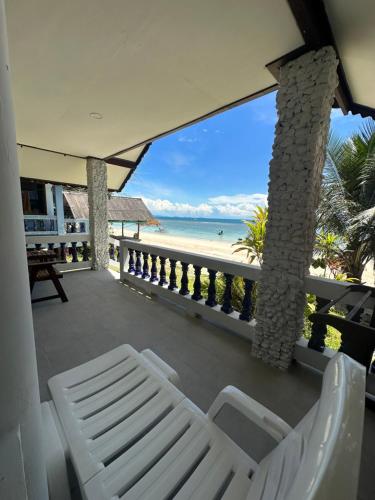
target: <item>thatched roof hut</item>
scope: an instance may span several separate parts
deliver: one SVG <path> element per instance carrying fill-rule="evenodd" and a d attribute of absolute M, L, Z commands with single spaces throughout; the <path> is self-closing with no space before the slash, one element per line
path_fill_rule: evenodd
<path fill-rule="evenodd" d="M 155 220 L 153 216 L 146 206 L 141 198 L 137 198 L 114 196 L 108 199 L 108 220 L 114 222 L 122 222 L 151 223 Z M 72 218 L 77 219 L 89 219 L 89 210 L 87 193 L 83 192 L 66 191 L 64 194 L 64 205 L 66 210 L 71 212 Z"/>

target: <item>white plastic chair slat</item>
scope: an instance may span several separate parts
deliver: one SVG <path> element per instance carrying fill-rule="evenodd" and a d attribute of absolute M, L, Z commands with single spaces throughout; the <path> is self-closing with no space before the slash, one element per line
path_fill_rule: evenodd
<path fill-rule="evenodd" d="M 78 385 L 70 389 L 65 389 L 68 400 L 72 402 L 78 402 L 84 398 L 86 398 L 111 385 L 119 380 L 125 381 L 127 376 L 129 376 L 138 364 L 136 359 L 132 359 L 130 358 L 104 373 L 88 381 Z"/>
<path fill-rule="evenodd" d="M 130 374 L 126 379 L 122 379 L 96 394 L 78 403 L 74 403 L 73 410 L 77 418 L 84 418 L 88 415 L 93 414 L 111 402 L 125 395 L 138 387 L 142 382 L 146 380 L 148 376 L 142 367 L 137 367 L 135 371 Z"/>
<path fill-rule="evenodd" d="M 245 500 L 247 497 L 251 482 L 248 475 L 241 470 L 236 472 L 224 494 L 221 500 L 234 500 L 232 499 L 241 500 Z"/>
<path fill-rule="evenodd" d="M 253 499 L 264 499 L 271 498 L 276 500 L 285 498 L 290 485 L 300 466 L 304 451 L 306 446 L 305 442 L 306 440 L 305 436 L 310 433 L 316 412 L 316 406 L 314 406 L 297 427 L 269 454 L 263 459 L 254 475 L 250 490 L 249 498 Z"/>
<path fill-rule="evenodd" d="M 268 472 L 264 482 L 263 489 L 262 498 L 267 499 L 267 498 L 278 499 L 284 475 L 284 484 L 289 482 L 291 478 L 290 473 L 291 469 L 288 471 L 285 465 L 285 451 L 289 451 L 297 455 L 296 459 L 292 462 L 298 462 L 301 460 L 301 456 L 299 452 L 291 447 L 287 447 L 279 445 L 274 451 L 271 459 L 268 464 Z M 294 469 L 294 473 L 296 473 L 298 469 Z"/>
<path fill-rule="evenodd" d="M 193 498 L 199 500 L 213 500 L 217 495 L 221 488 L 232 471 L 232 461 L 228 457 L 224 450 L 223 451 L 209 470 L 207 470 L 204 480 L 194 489 Z"/>
<path fill-rule="evenodd" d="M 117 460 L 111 464 L 100 474 L 103 482 L 110 497 L 117 495 L 120 491 L 124 491 L 134 479 L 138 475 L 142 474 L 143 471 L 149 467 L 165 454 L 165 450 L 170 446 L 185 429 L 191 420 L 191 415 L 180 405 L 172 412 L 155 428 L 140 441 Z"/>
<path fill-rule="evenodd" d="M 172 492 L 175 487 L 188 471 L 191 466 L 200 455 L 207 447 L 209 443 L 209 436 L 202 426 L 201 422 L 195 421 L 183 435 L 153 468 L 136 483 L 130 490 L 120 497 L 123 500 L 135 500 L 139 498 L 145 499 L 165 498 Z"/>
<path fill-rule="evenodd" d="M 66 387 L 81 383 L 110 369 L 123 361 L 130 356 L 138 355 L 137 351 L 129 345 L 122 345 L 96 358 L 51 378 L 48 383 L 51 383 L 56 379 Z"/>
<path fill-rule="evenodd" d="M 71 455 L 79 480 L 82 485 L 104 468 L 103 461 L 117 453 L 119 449 L 152 424 L 159 415 L 163 416 L 167 409 L 172 409 L 185 397 L 173 385 L 168 382 L 165 375 L 158 370 L 154 370 L 148 361 L 142 356 L 129 346 L 122 346 L 113 351 L 74 369 L 56 376 L 49 380 L 49 387 L 68 443 Z M 156 405 L 146 403 L 146 408 L 141 408 L 133 415 L 124 420 L 134 434 L 129 433 L 119 436 L 116 432 L 119 426 L 115 426 L 105 434 L 108 439 L 106 444 L 99 437 L 93 440 L 87 439 L 81 430 L 87 423 L 83 417 L 90 415 L 90 411 L 106 411 L 106 406 L 110 407 L 112 402 L 116 404 L 118 397 L 125 391 L 135 387 L 133 395 L 142 390 L 142 385 L 136 384 L 145 379 L 152 381 L 160 387 L 160 391 L 152 401 Z M 82 402 L 74 404 L 67 399 L 67 386 L 78 387 L 81 380 L 85 384 L 98 380 L 96 373 L 100 376 L 107 376 L 113 368 L 120 366 L 125 356 L 137 367 L 132 374 L 90 397 L 85 400 L 86 408 Z"/>
<path fill-rule="evenodd" d="M 165 391 L 161 391 L 155 398 L 147 403 L 135 413 L 112 429 L 88 444 L 91 453 L 95 454 L 99 461 L 104 462 L 117 453 L 120 449 L 124 448 L 137 436 L 141 434 L 169 409 L 173 409 L 178 404 L 179 400 L 177 396 L 172 396 Z"/>
<path fill-rule="evenodd" d="M 147 402 L 151 398 L 156 396 L 161 390 L 160 385 L 161 384 L 154 380 L 147 380 L 138 390 L 128 395 L 87 419 L 82 422 L 81 427 L 83 434 L 86 438 L 91 438 L 103 432 L 111 427 L 117 422 L 124 420 Z"/>
<path fill-rule="evenodd" d="M 207 474 L 217 462 L 220 456 L 223 452 L 222 448 L 215 440 L 212 446 L 197 468 L 183 486 L 174 498 L 174 500 L 187 500 L 191 498 L 193 493 L 206 479 Z"/>

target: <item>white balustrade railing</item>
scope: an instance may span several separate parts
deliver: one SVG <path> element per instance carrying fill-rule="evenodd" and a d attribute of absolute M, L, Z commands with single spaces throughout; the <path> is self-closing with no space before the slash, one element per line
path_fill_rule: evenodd
<path fill-rule="evenodd" d="M 56 255 L 60 261 L 65 261 L 65 263 L 56 265 L 59 270 L 82 269 L 86 269 L 91 267 L 90 258 L 90 234 L 86 233 L 70 233 L 63 235 L 26 235 L 25 240 L 27 249 L 43 249 L 43 248 L 55 251 Z M 67 254 L 71 254 L 71 262 L 67 262 Z"/>
<path fill-rule="evenodd" d="M 25 235 L 26 244 L 29 246 L 42 244 L 40 245 L 46 246 L 53 243 L 53 244 L 58 245 L 61 243 L 66 243 L 64 244 L 69 245 L 73 242 L 81 243 L 90 241 L 90 233 L 67 233 L 69 234 L 61 235 Z"/>
<path fill-rule="evenodd" d="M 66 260 L 67 254 L 71 254 L 71 262 L 67 262 L 62 264 L 58 264 L 57 267 L 60 271 L 75 269 L 86 269 L 91 267 L 90 250 L 90 233 L 68 233 L 63 235 L 25 235 L 25 240 L 27 249 L 43 249 L 55 250 L 57 257 L 61 260 Z M 114 261 L 119 261 L 119 240 L 109 237 L 109 257 Z"/>
<path fill-rule="evenodd" d="M 121 240 L 120 251 L 120 279 L 138 287 L 155 296 L 159 296 L 185 309 L 187 313 L 198 316 L 235 332 L 251 340 L 254 322 L 252 318 L 253 308 L 251 297 L 253 284 L 260 278 L 260 267 L 247 265 L 223 259 L 152 245 L 147 245 L 133 241 Z M 231 303 L 231 285 L 233 278 L 238 276 L 245 280 L 245 295 L 240 310 L 234 310 Z M 216 304 L 216 279 L 219 272 L 223 275 L 224 287 L 222 304 Z M 202 298 L 202 284 L 201 275 L 202 269 L 206 274 L 206 280 L 208 284 L 206 296 Z M 176 263 L 181 263 L 181 284 L 177 284 L 176 270 Z M 194 272 L 193 283 L 187 283 L 193 277 L 188 274 L 189 268 Z M 161 268 L 157 271 L 156 264 L 157 257 Z M 167 265 L 169 270 L 167 278 Z"/>
<path fill-rule="evenodd" d="M 252 299 L 253 284 L 259 280 L 261 275 L 261 267 L 194 253 L 141 243 L 124 239 L 120 242 L 120 279 L 153 296 L 158 296 L 183 308 L 186 312 L 203 318 L 228 329 L 250 340 L 254 334 L 255 321 L 253 317 L 254 305 Z M 306 276 L 305 281 L 305 290 L 324 302 L 335 299 L 341 296 L 350 283 L 312 276 Z M 296 343 L 295 354 L 296 359 L 322 371 L 334 352 L 327 348 L 321 353 L 319 349 L 309 348 L 306 339 L 302 338 Z M 243 278 L 245 293 L 240 310 L 232 310 L 232 286 L 234 277 Z M 217 273 L 221 273 L 224 288 L 222 304 L 216 304 L 216 285 Z M 351 292 L 340 302 L 341 306 L 354 306 L 359 299 Z M 206 270 L 205 281 L 210 281 L 204 299 L 201 294 L 202 284 L 202 270 Z M 374 309 L 375 301 L 371 298 L 364 304 L 364 308 Z M 176 279 L 176 262 L 181 267 L 179 284 Z M 194 275 L 190 272 L 194 270 Z"/>

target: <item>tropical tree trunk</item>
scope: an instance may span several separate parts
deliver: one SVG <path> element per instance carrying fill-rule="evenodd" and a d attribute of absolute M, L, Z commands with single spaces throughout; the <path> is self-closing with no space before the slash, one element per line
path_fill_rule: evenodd
<path fill-rule="evenodd" d="M 352 264 L 345 265 L 343 268 L 344 273 L 350 278 L 355 278 L 361 281 L 363 272 L 364 272 L 365 266 L 362 264 L 354 263 L 350 263 Z"/>
<path fill-rule="evenodd" d="M 366 262 L 366 257 L 361 250 L 361 244 L 358 242 L 352 242 L 347 246 L 346 257 L 343 266 L 343 272 L 350 278 L 355 278 L 361 281 L 363 272 L 365 268 Z"/>

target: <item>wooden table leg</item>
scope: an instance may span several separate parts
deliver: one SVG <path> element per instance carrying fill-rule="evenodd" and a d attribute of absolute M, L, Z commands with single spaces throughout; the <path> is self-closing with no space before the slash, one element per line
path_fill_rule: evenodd
<path fill-rule="evenodd" d="M 58 294 L 62 301 L 62 302 L 66 302 L 69 300 L 68 299 L 62 286 L 59 280 L 53 267 L 52 265 L 51 267 L 48 271 L 52 281 L 53 281 L 55 287 Z"/>

